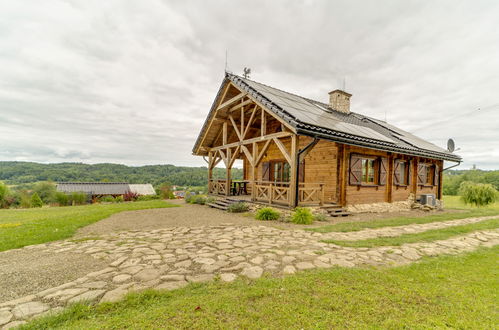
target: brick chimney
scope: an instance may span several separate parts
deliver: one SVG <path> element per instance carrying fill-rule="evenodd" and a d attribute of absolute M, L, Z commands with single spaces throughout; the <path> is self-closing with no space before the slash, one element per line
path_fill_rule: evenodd
<path fill-rule="evenodd" d="M 329 106 L 333 109 L 337 111 L 342 112 L 347 114 L 350 113 L 350 97 L 353 95 L 338 89 L 337 90 L 331 91 L 329 94 L 330 98 L 329 102 Z"/>

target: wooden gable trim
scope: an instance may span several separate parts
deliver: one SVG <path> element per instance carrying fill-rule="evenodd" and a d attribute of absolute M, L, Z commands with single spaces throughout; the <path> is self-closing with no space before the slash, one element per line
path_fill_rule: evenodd
<path fill-rule="evenodd" d="M 262 120 L 266 123 L 267 120 L 266 113 L 278 121 L 290 132 L 297 134 L 295 128 L 284 120 L 253 97 L 234 84 L 229 80 L 227 80 L 223 93 L 212 109 L 208 116 L 210 118 L 206 130 L 204 130 L 203 135 L 196 150 L 195 154 L 199 154 L 201 149 L 206 151 L 210 150 L 203 146 L 206 139 L 208 132 L 212 129 L 213 123 L 224 119 L 215 117 L 218 111 L 245 97 L 246 97 L 250 100 L 245 101 L 240 104 L 233 107 L 236 110 L 243 106 L 252 102 L 256 104 L 262 110 Z M 234 97 L 226 101 L 224 99 L 231 87 L 241 92 Z M 242 136 L 246 132 L 235 129 L 238 137 Z M 266 132 L 262 130 L 261 135 L 265 137 Z"/>

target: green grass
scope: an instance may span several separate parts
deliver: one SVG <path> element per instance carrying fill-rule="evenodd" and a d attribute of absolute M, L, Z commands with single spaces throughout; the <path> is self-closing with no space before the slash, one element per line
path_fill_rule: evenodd
<path fill-rule="evenodd" d="M 37 209 L 14 209 L 0 210 L 0 251 L 23 247 L 27 245 L 38 244 L 62 239 L 70 237 L 75 233 L 77 229 L 108 217 L 116 213 L 124 211 L 137 210 L 155 208 L 162 208 L 176 206 L 160 200 L 153 200 L 140 202 L 113 204 L 97 204 L 80 206 L 60 207 L 49 207 Z"/>
<path fill-rule="evenodd" d="M 323 242 L 336 244 L 337 245 L 349 247 L 366 247 L 389 246 L 399 246 L 406 243 L 427 242 L 446 239 L 453 236 L 460 235 L 479 230 L 494 229 L 499 228 L 499 219 L 495 219 L 487 220 L 477 223 L 432 230 L 420 233 L 412 234 L 406 234 L 395 237 L 385 237 L 354 241 L 334 240 L 323 240 Z"/>
<path fill-rule="evenodd" d="M 184 329 L 226 328 L 307 329 L 353 328 L 400 329 L 448 328 L 491 329 L 499 325 L 498 307 L 499 277 L 497 263 L 498 247 L 458 256 L 444 256 L 436 258 L 426 258 L 422 262 L 402 267 L 369 269 L 355 268 L 336 268 L 303 272 L 283 278 L 266 278 L 253 282 L 241 280 L 228 284 L 218 282 L 207 284 L 193 284 L 180 290 L 169 292 L 149 292 L 129 295 L 124 301 L 91 306 L 78 304 L 58 315 L 33 321 L 21 329 L 117 329 L 130 328 L 134 329 L 155 328 Z"/>
<path fill-rule="evenodd" d="M 345 222 L 313 228 L 304 229 L 311 231 L 324 233 L 331 232 L 344 232 L 357 231 L 369 228 L 376 228 L 407 225 L 410 224 L 422 224 L 427 223 L 461 219 L 471 217 L 475 217 L 495 215 L 499 215 L 499 203 L 496 203 L 487 207 L 478 208 L 464 205 L 465 204 L 460 201 L 459 196 L 444 196 L 444 204 L 446 209 L 456 209 L 463 210 L 460 212 L 453 213 L 429 214 L 428 216 L 420 217 L 398 217 L 383 219 L 372 220 L 368 219 L 363 221 L 349 222 Z"/>

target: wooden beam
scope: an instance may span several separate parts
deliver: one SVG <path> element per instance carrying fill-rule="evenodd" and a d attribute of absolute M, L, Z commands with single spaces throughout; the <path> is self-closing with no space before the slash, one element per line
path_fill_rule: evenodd
<path fill-rule="evenodd" d="M 252 111 L 250 118 L 245 129 L 242 134 L 242 136 L 243 140 L 244 140 L 248 132 L 251 127 L 252 123 L 253 123 L 256 112 L 258 106 L 256 104 Z"/>
<path fill-rule="evenodd" d="M 288 198 L 290 207 L 294 207 L 298 206 L 297 193 L 297 182 L 298 180 L 296 167 L 297 165 L 298 151 L 297 153 L 298 137 L 296 134 L 291 137 L 291 148 L 289 158 L 290 156 L 290 165 L 291 173 L 290 177 L 289 194 Z"/>
<path fill-rule="evenodd" d="M 261 136 L 265 136 L 266 134 L 267 121 L 266 120 L 266 113 L 264 109 L 262 107 L 261 120 Z"/>
<path fill-rule="evenodd" d="M 244 126 L 245 122 L 244 117 L 245 116 L 244 107 L 241 107 L 240 120 L 240 126 L 241 140 L 245 139 L 244 138 L 243 133 L 245 131 Z"/>
<path fill-rule="evenodd" d="M 343 146 L 342 150 L 340 178 L 341 182 L 340 191 L 340 205 L 342 206 L 346 206 L 347 200 L 346 192 L 348 179 L 348 163 L 349 149 L 348 145 L 341 145 Z"/>
<path fill-rule="evenodd" d="M 255 162 L 255 166 L 258 166 L 262 159 L 269 146 L 271 141 L 273 141 L 270 139 L 268 140 L 266 140 L 266 142 L 264 146 L 258 155 L 258 156 Z"/>
<path fill-rule="evenodd" d="M 250 144 L 254 142 L 260 142 L 273 139 L 274 138 L 288 137 L 293 135 L 293 133 L 289 132 L 276 132 L 278 133 L 273 133 L 268 135 L 256 137 L 255 138 L 247 139 L 242 141 L 231 143 L 224 145 L 211 148 L 210 150 L 217 151 L 215 150 L 225 149 L 228 147 L 234 147 L 239 145 L 243 145 Z"/>
<path fill-rule="evenodd" d="M 233 164 L 239 155 L 240 151 L 240 146 L 237 146 L 234 152 L 234 153 L 230 159 L 229 166 L 231 168 Z"/>
<path fill-rule="evenodd" d="M 241 149 L 246 156 L 251 165 L 253 166 L 254 162 L 254 158 L 253 157 L 246 146 L 242 145 L 244 146 L 241 146 Z"/>
<path fill-rule="evenodd" d="M 236 105 L 232 107 L 227 111 L 230 113 L 236 111 L 242 107 L 249 104 L 253 102 L 251 99 L 250 99 L 243 101 L 243 102 Z"/>
<path fill-rule="evenodd" d="M 224 108 L 241 99 L 248 93 L 244 92 L 241 92 L 241 93 L 237 95 L 225 102 L 219 105 L 216 110 L 218 111 L 219 110 Z"/>
<path fill-rule="evenodd" d="M 223 136 L 222 140 L 222 144 L 224 145 L 227 144 L 227 121 L 224 121 L 223 126 L 222 135 L 223 133 L 222 138 Z"/>
<path fill-rule="evenodd" d="M 393 187 L 393 182 L 394 172 L 393 174 L 394 166 L 394 157 L 392 153 L 388 153 L 388 167 L 386 175 L 386 201 L 390 203 L 393 201 L 392 193 Z"/>
<path fill-rule="evenodd" d="M 291 157 L 283 143 L 277 138 L 273 138 L 274 143 L 275 143 L 283 155 L 286 159 L 288 163 L 288 164 L 292 165 L 292 161 Z M 294 134 L 292 137 L 293 138 Z M 292 166 L 291 168 L 293 168 Z"/>
<path fill-rule="evenodd" d="M 232 115 L 229 115 L 229 120 L 230 120 L 237 135 L 240 141 L 243 140 L 241 135 Z"/>
<path fill-rule="evenodd" d="M 254 161 L 251 168 L 251 178 L 252 182 L 251 195 L 251 200 L 254 201 L 256 200 L 256 189 L 257 169 L 257 164 L 256 160 L 258 156 L 258 144 L 255 142 L 253 142 L 252 149 L 252 157 Z"/>
<path fill-rule="evenodd" d="M 223 160 L 226 167 L 228 166 L 228 160 L 226 154 L 222 151 L 224 150 L 219 149 L 218 151 L 222 159 Z"/>

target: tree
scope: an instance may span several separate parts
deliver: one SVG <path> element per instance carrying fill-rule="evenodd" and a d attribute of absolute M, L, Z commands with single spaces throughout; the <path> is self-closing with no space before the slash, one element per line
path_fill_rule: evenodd
<path fill-rule="evenodd" d="M 31 206 L 34 207 L 41 207 L 43 206 L 43 202 L 38 193 L 34 192 L 31 197 Z"/>
<path fill-rule="evenodd" d="M 56 188 L 54 184 L 49 182 L 39 182 L 33 187 L 33 191 L 36 192 L 44 203 L 47 204 L 55 202 Z"/>
<path fill-rule="evenodd" d="M 171 199 L 173 195 L 172 187 L 170 183 L 166 182 L 165 182 L 160 186 L 159 191 L 160 189 L 160 197 L 163 199 Z"/>
<path fill-rule="evenodd" d="M 0 182 L 0 208 L 8 207 L 7 202 L 7 198 L 9 191 L 8 187 L 2 182 Z"/>

